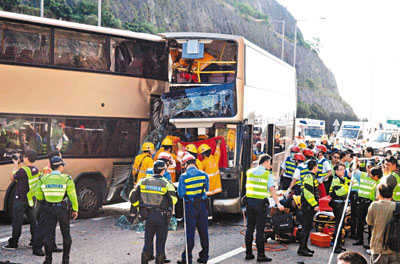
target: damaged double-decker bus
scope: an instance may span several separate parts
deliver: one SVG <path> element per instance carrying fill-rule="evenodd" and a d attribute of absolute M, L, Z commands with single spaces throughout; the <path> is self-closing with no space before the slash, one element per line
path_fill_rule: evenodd
<path fill-rule="evenodd" d="M 167 40 L 170 51 L 171 64 L 169 92 L 162 94 L 163 116 L 167 122 L 175 126 L 182 141 L 193 141 L 206 138 L 223 137 L 226 151 L 225 155 L 226 163 L 226 168 L 220 168 L 222 191 L 214 196 L 214 212 L 233 213 L 241 212 L 240 199 L 245 193 L 246 172 L 257 159 L 257 155 L 261 153 L 269 153 L 273 158 L 273 169 L 276 176 L 279 169 L 279 165 L 293 140 L 294 136 L 294 121 L 296 110 L 296 74 L 294 68 L 254 44 L 239 36 L 219 34 L 201 33 L 164 33 L 160 36 Z"/>

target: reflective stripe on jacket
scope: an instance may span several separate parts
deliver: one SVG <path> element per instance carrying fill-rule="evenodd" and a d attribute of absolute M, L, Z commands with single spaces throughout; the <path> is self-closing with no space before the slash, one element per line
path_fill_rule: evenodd
<path fill-rule="evenodd" d="M 317 206 L 318 204 L 318 199 L 317 195 L 318 191 L 318 183 L 316 179 L 316 176 L 312 173 L 308 173 L 308 174 L 304 176 L 303 181 L 301 199 L 302 197 L 302 205 L 305 201 L 308 203 L 313 207 Z"/>
<path fill-rule="evenodd" d="M 208 197 L 209 196 L 222 192 L 221 178 L 218 164 L 219 164 L 220 153 L 220 149 L 218 145 L 215 150 L 214 154 L 204 158 L 202 162 L 203 167 L 203 171 L 208 174 L 209 180 L 209 190 L 207 193 Z"/>
<path fill-rule="evenodd" d="M 296 168 L 296 165 L 294 161 L 289 157 L 287 157 L 285 161 L 285 175 L 291 177 L 292 177 Z"/>
<path fill-rule="evenodd" d="M 369 177 L 367 173 L 363 172 L 362 171 L 360 178 L 359 188 L 358 192 L 358 196 L 364 198 L 374 200 L 374 187 L 376 183 L 377 182 L 370 177 Z"/>

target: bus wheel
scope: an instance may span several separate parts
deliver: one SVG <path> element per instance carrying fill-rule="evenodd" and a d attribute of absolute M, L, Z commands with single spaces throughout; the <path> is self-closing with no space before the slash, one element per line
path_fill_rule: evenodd
<path fill-rule="evenodd" d="M 102 203 L 102 197 L 100 188 L 98 184 L 93 180 L 88 178 L 85 178 L 78 181 L 76 185 L 76 189 L 79 206 L 79 212 L 78 214 L 79 218 L 88 218 L 92 217 L 96 215 Z"/>

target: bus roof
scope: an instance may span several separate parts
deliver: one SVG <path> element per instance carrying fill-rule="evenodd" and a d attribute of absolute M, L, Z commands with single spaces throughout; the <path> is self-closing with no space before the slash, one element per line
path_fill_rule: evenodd
<path fill-rule="evenodd" d="M 109 28 L 83 24 L 78 23 L 59 20 L 27 15 L 15 13 L 10 12 L 0 11 L 0 18 L 16 20 L 17 21 L 23 21 L 31 23 L 40 24 L 71 29 L 93 32 L 104 34 L 133 38 L 142 39 L 152 41 L 164 41 L 160 36 L 144 33 L 138 33 L 130 31 Z"/>
<path fill-rule="evenodd" d="M 243 39 L 243 37 L 235 35 L 222 34 L 216 33 L 193 32 L 165 32 L 167 33 L 162 33 L 158 34 L 163 38 L 168 39 L 200 39 L 217 39 L 230 40 L 234 40 Z"/>

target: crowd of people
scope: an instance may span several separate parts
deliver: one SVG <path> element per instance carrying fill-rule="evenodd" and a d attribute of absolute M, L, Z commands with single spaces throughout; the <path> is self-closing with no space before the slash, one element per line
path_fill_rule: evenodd
<path fill-rule="evenodd" d="M 319 199 L 329 195 L 329 205 L 332 209 L 335 219 L 335 229 L 332 242 L 335 253 L 341 253 L 347 250 L 343 246 L 343 234 L 344 222 L 342 216 L 348 202 L 351 209 L 350 237 L 356 240 L 353 245 L 364 247 L 371 256 L 371 263 L 400 263 L 400 257 L 399 253 L 389 250 L 382 249 L 384 239 L 383 232 L 394 211 L 395 202 L 400 202 L 400 181 L 398 160 L 393 156 L 382 158 L 375 156 L 374 150 L 370 147 L 365 148 L 362 154 L 356 154 L 350 149 L 344 149 L 339 145 L 330 145 L 327 140 L 323 138 L 320 145 L 316 146 L 314 141 L 298 144 L 290 148 L 290 154 L 281 165 L 281 172 L 279 180 L 281 190 L 286 190 L 284 198 L 289 198 L 295 195 L 301 195 L 302 226 L 299 237 L 300 246 L 297 253 L 301 256 L 312 257 L 314 252 L 307 247 L 308 238 L 312 227 L 314 214 L 319 211 Z M 367 226 L 368 236 L 365 242 L 364 234 Z"/>

